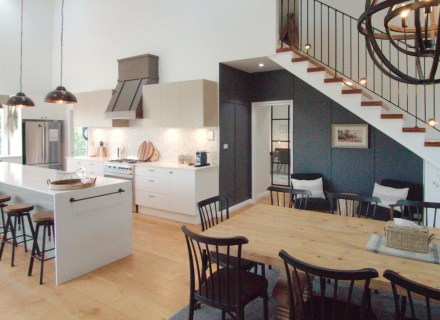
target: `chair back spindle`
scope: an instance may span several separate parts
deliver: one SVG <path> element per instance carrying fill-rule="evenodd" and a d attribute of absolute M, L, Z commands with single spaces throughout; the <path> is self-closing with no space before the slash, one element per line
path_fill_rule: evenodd
<path fill-rule="evenodd" d="M 311 191 L 307 190 L 303 190 L 290 188 L 286 188 L 271 186 L 266 189 L 270 192 L 271 205 L 276 205 L 286 207 L 286 203 L 289 208 L 294 207 L 292 208 L 302 209 L 306 210 L 308 200 L 311 195 Z M 281 203 L 279 202 L 281 197 Z"/>
<path fill-rule="evenodd" d="M 430 227 L 436 227 L 436 223 L 437 211 L 440 207 L 440 203 L 429 202 L 406 200 L 398 200 L 396 205 L 400 207 L 402 213 L 406 208 L 409 215 L 410 220 L 417 221 L 419 225 L 424 225 Z"/>
<path fill-rule="evenodd" d="M 224 221 L 225 220 L 229 219 L 229 197 L 226 193 L 221 195 L 217 196 L 201 201 L 197 203 L 197 208 L 198 208 L 201 220 L 202 232 Z"/>
<path fill-rule="evenodd" d="M 377 204 L 381 202 L 380 198 L 376 197 L 357 195 L 348 194 L 340 193 L 328 193 L 327 198 L 330 202 L 332 214 L 335 214 L 335 203 L 340 211 L 344 208 L 347 215 L 350 213 L 359 217 L 363 216 L 368 219 L 370 217 L 374 219 L 376 218 L 376 212 Z"/>

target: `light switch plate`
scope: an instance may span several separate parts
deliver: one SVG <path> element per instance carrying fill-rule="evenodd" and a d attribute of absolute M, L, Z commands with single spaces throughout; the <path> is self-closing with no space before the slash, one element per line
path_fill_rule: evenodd
<path fill-rule="evenodd" d="M 226 149 L 228 149 L 228 144 L 224 144 L 223 148 Z"/>

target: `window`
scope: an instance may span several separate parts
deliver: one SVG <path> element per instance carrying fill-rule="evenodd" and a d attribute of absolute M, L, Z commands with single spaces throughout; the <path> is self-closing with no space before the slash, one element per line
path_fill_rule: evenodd
<path fill-rule="evenodd" d="M 88 130 L 86 129 L 88 128 L 79 127 L 75 127 L 74 130 L 74 156 L 86 156 L 87 154 L 87 141 L 85 137 L 84 131 Z"/>

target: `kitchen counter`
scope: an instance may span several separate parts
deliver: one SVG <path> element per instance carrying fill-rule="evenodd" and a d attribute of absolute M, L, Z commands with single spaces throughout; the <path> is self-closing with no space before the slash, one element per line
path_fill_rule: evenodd
<path fill-rule="evenodd" d="M 84 156 L 76 156 L 74 157 L 66 157 L 66 159 L 84 160 L 91 161 L 101 161 L 105 162 L 106 161 L 110 161 L 115 159 L 115 157 L 100 157 L 94 156 L 96 157 Z"/>
<path fill-rule="evenodd" d="M 154 162 L 138 163 L 134 165 L 139 166 L 145 166 L 161 168 L 169 168 L 174 169 L 191 170 L 195 171 L 197 170 L 201 170 L 214 167 L 218 167 L 217 165 L 213 165 L 201 167 L 188 166 L 187 164 L 180 164 L 172 162 L 165 162 L 157 161 L 159 162 Z"/>
<path fill-rule="evenodd" d="M 7 204 L 26 203 L 34 205 L 31 215 L 43 211 L 54 210 L 55 222 L 55 249 L 56 283 L 60 284 L 103 266 L 132 254 L 132 218 L 131 214 L 132 202 L 132 182 L 122 180 L 98 177 L 95 186 L 86 189 L 55 191 L 48 189 L 47 180 L 56 180 L 57 170 L 11 163 L 0 162 L 0 187 L 1 193 L 11 195 L 11 199 Z M 118 192 L 119 188 L 125 192 Z M 71 202 L 72 197 L 75 201 Z"/>

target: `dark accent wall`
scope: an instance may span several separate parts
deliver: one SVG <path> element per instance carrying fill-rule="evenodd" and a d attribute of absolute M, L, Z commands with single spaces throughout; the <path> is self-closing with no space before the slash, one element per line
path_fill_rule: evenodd
<path fill-rule="evenodd" d="M 231 197 L 231 203 L 238 203 L 251 198 L 251 102 L 293 100 L 293 172 L 304 173 L 316 172 L 324 175 L 330 191 L 339 192 L 349 192 L 371 196 L 375 182 L 379 183 L 384 179 L 400 180 L 414 183 L 423 188 L 423 160 L 419 157 L 370 125 L 369 130 L 369 149 L 344 149 L 331 147 L 331 124 L 364 124 L 364 121 L 295 76 L 286 70 L 282 70 L 250 74 L 228 66 L 220 64 L 220 193 L 228 193 Z M 229 144 L 229 150 L 222 149 L 224 142 Z"/>

